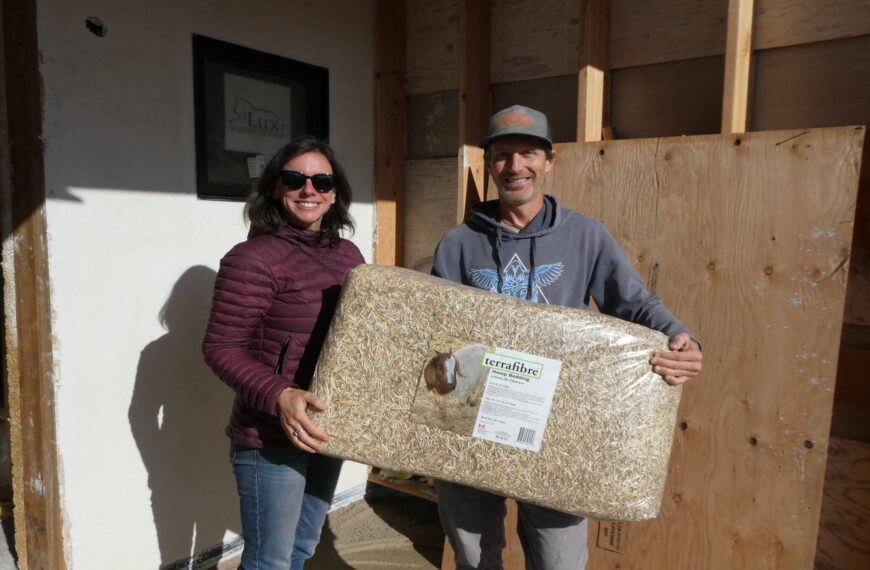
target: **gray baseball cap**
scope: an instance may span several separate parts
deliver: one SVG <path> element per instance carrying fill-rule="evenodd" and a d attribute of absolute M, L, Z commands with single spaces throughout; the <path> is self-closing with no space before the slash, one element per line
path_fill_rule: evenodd
<path fill-rule="evenodd" d="M 498 112 L 490 117 L 486 136 L 479 143 L 479 147 L 485 149 L 497 138 L 510 135 L 521 135 L 530 136 L 541 140 L 551 147 L 553 142 L 550 127 L 546 115 L 539 111 L 520 105 L 514 105 Z"/>

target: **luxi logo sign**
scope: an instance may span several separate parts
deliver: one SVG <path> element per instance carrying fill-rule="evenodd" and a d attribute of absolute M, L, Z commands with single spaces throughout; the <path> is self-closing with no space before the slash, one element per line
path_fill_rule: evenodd
<path fill-rule="evenodd" d="M 229 120 L 229 124 L 232 129 L 245 133 L 254 133 L 258 135 L 282 139 L 287 138 L 289 122 L 268 108 L 262 108 L 255 106 L 249 101 L 243 98 L 237 97 L 232 110 L 233 115 Z"/>
<path fill-rule="evenodd" d="M 483 365 L 489 369 L 502 371 L 534 379 L 540 379 L 544 366 L 542 363 L 525 360 L 490 352 L 485 352 L 483 359 Z"/>

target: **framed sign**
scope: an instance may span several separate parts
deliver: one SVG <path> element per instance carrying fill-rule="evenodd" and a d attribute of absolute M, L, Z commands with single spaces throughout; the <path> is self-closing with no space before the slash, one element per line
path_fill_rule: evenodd
<path fill-rule="evenodd" d="M 200 198 L 230 200 L 245 200 L 266 163 L 278 149 L 293 138 L 303 135 L 313 135 L 324 140 L 328 139 L 328 69 L 201 36 L 193 35 L 193 54 L 197 193 Z"/>

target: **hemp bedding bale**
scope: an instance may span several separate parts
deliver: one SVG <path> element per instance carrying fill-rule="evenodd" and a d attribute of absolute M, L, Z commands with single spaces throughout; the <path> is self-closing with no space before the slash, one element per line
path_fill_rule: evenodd
<path fill-rule="evenodd" d="M 350 271 L 317 367 L 311 389 L 330 405 L 325 412 L 313 412 L 313 419 L 333 437 L 323 450 L 330 455 L 391 469 L 452 481 L 532 503 L 600 519 L 635 520 L 654 518 L 659 512 L 681 389 L 666 384 L 647 363 L 653 352 L 667 349 L 667 337 L 651 329 L 593 312 L 529 302 L 484 291 L 401 268 L 365 264 Z"/>

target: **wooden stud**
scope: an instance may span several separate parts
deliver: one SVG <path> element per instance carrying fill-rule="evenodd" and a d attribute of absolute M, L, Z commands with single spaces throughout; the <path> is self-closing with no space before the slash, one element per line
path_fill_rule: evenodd
<path fill-rule="evenodd" d="M 475 144 L 485 135 L 486 121 L 490 113 L 489 79 L 490 73 L 490 0 L 460 0 L 460 43 L 459 130 L 459 144 Z"/>
<path fill-rule="evenodd" d="M 610 10 L 610 0 L 584 0 L 582 4 L 580 23 L 580 69 L 578 81 L 577 141 L 601 141 L 604 115 L 604 99 L 606 75 L 608 71 L 608 53 Z"/>
<path fill-rule="evenodd" d="M 461 223 L 467 219 L 473 206 L 485 200 L 488 186 L 488 175 L 485 167 L 484 150 L 475 145 L 466 145 L 461 146 L 459 153 L 459 189 L 456 222 Z"/>
<path fill-rule="evenodd" d="M 437 502 L 437 495 L 433 486 L 423 482 L 419 479 L 402 479 L 383 476 L 380 468 L 373 466 L 368 476 L 368 481 L 386 487 L 406 493 L 431 502 Z"/>
<path fill-rule="evenodd" d="M 401 265 L 403 257 L 402 241 L 405 134 L 406 129 L 404 79 L 405 69 L 405 5 L 401 0 L 378 0 L 376 52 L 377 61 L 376 90 L 376 136 L 375 151 L 376 211 L 377 221 L 375 233 L 375 263 L 389 265 Z"/>
<path fill-rule="evenodd" d="M 482 153 L 475 152 L 475 146 L 485 133 L 487 119 L 490 113 L 490 49 L 491 37 L 489 0 L 460 0 L 460 54 L 459 58 L 460 76 L 459 101 L 459 182 L 456 215 L 457 224 L 463 222 L 468 215 L 471 207 L 484 199 L 485 187 L 482 162 Z"/>
<path fill-rule="evenodd" d="M 754 0 L 729 0 L 728 13 L 728 23 L 725 62 L 725 71 L 722 122 L 722 132 L 726 134 L 742 133 L 746 131 L 752 45 L 752 33 Z"/>
<path fill-rule="evenodd" d="M 15 245 L 9 264 L 14 277 L 5 283 L 5 292 L 13 301 L 6 316 L 7 371 L 15 513 L 16 545 L 20 567 L 32 569 L 66 569 L 55 427 L 51 319 L 45 211 L 44 150 L 42 139 L 42 86 L 39 71 L 36 0 L 2 1 L 4 56 L 3 73 L 15 81 L 5 81 L 11 173 L 9 195 L 11 227 L 4 227 L 4 240 L 11 239 Z"/>

